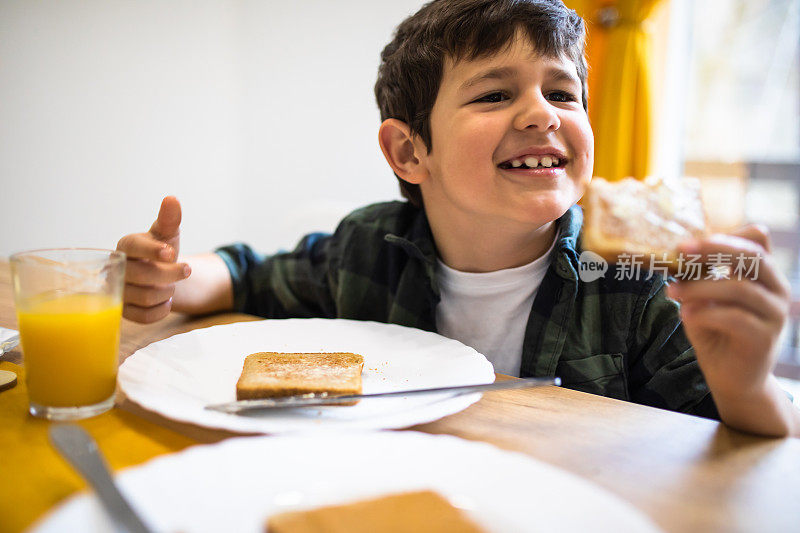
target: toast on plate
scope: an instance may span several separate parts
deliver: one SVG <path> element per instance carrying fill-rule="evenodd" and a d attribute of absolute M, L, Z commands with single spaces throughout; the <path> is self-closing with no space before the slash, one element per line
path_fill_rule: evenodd
<path fill-rule="evenodd" d="M 295 511 L 278 514 L 269 518 L 266 527 L 267 533 L 404 533 L 408 532 L 423 533 L 479 533 L 483 530 L 476 525 L 460 510 L 453 506 L 443 497 L 434 491 L 420 491 L 397 494 L 341 505 L 330 506 L 304 511 Z"/>
<path fill-rule="evenodd" d="M 236 386 L 237 400 L 270 398 L 310 393 L 353 394 L 360 394 L 362 390 L 361 375 L 364 362 L 362 355 L 341 352 L 327 353 L 300 353 L 260 352 L 249 355 L 245 358 L 241 375 Z"/>

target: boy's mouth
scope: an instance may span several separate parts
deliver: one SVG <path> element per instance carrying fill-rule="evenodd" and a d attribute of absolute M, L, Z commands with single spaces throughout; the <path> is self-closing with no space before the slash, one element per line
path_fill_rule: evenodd
<path fill-rule="evenodd" d="M 544 156 L 527 156 L 523 158 L 517 158 L 509 160 L 499 164 L 498 167 L 504 170 L 518 169 L 522 170 L 527 169 L 562 168 L 567 164 L 567 159 L 562 157 L 558 157 L 554 155 L 546 155 Z"/>

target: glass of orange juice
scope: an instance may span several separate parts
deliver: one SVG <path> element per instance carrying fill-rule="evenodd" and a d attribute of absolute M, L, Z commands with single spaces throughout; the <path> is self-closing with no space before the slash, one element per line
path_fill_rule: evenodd
<path fill-rule="evenodd" d="M 17 253 L 10 257 L 12 277 L 29 399 L 29 412 L 35 416 L 55 420 L 68 420 L 96 416 L 114 405 L 125 270 L 125 253 L 110 250 L 66 248 L 39 250 Z"/>

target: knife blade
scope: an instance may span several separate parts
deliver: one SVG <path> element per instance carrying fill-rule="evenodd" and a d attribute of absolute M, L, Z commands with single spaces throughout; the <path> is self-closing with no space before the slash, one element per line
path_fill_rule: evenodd
<path fill-rule="evenodd" d="M 282 397 L 251 400 L 242 400 L 218 404 L 206 405 L 205 409 L 231 414 L 247 411 L 286 408 L 306 407 L 330 405 L 369 399 L 400 397 L 447 393 L 457 396 L 478 392 L 513 389 L 553 385 L 560 386 L 560 378 L 529 378 L 482 384 L 394 391 L 378 393 L 339 395 L 324 393 L 312 393 Z"/>
<path fill-rule="evenodd" d="M 119 529 L 132 533 L 151 533 L 150 529 L 146 526 L 119 491 L 102 456 L 94 439 L 81 427 L 73 424 L 59 424 L 50 426 L 49 433 L 51 442 L 62 455 L 90 484 L 94 489 L 100 501 Z"/>

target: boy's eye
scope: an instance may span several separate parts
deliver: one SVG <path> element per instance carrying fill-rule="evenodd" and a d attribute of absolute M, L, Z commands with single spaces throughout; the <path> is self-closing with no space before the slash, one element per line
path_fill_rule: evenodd
<path fill-rule="evenodd" d="M 476 103 L 480 102 L 481 103 L 497 103 L 508 99 L 508 96 L 503 93 L 498 91 L 499 92 L 494 92 L 483 96 L 479 98 L 474 101 Z"/>
<path fill-rule="evenodd" d="M 568 102 L 577 101 L 577 98 L 572 94 L 568 92 L 564 91 L 555 91 L 549 94 L 548 94 L 547 98 L 552 101 L 559 102 Z"/>

